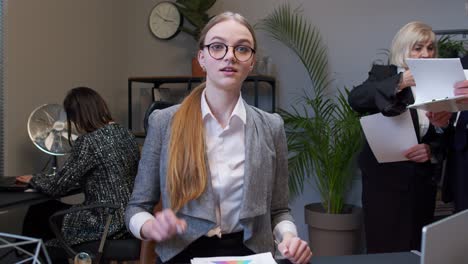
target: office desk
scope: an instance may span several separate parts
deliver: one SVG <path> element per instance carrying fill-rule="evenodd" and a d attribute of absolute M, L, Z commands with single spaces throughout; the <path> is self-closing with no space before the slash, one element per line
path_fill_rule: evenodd
<path fill-rule="evenodd" d="M 320 256 L 312 257 L 310 264 L 369 264 L 420 264 L 420 258 L 417 254 L 410 252 L 399 252 L 397 253 L 391 253 L 360 255 L 338 256 Z M 284 260 L 277 260 L 277 264 L 290 264 L 291 262 Z"/>
<path fill-rule="evenodd" d="M 420 256 L 412 252 L 399 252 L 397 253 L 368 254 L 357 255 L 337 256 L 314 256 L 310 262 L 310 264 L 420 264 Z M 276 259 L 275 261 L 279 264 L 292 264 L 291 262 L 285 259 Z M 182 264 L 191 264 L 189 263 L 179 263 Z"/>
<path fill-rule="evenodd" d="M 28 206 L 39 203 L 47 201 L 53 199 L 63 198 L 81 193 L 81 189 L 77 187 L 71 190 L 67 194 L 57 198 L 55 198 L 39 192 L 24 192 L 4 191 L 0 191 L 0 210 L 5 210 L 10 209 L 14 207 L 24 206 Z"/>
<path fill-rule="evenodd" d="M 4 192 L 0 192 L 0 210 L 4 210 L 20 206 L 27 206 L 39 203 L 52 199 L 51 197 L 41 193 L 35 192 L 8 192 L 2 191 Z"/>

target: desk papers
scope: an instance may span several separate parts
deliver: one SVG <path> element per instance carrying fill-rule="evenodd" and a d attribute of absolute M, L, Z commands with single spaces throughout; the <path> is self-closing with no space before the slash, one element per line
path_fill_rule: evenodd
<path fill-rule="evenodd" d="M 467 79 L 464 72 L 459 58 L 453 59 L 413 59 L 407 58 L 406 62 L 414 78 L 417 87 L 411 87 L 415 101 L 414 104 L 407 107 L 420 109 L 428 111 L 437 112 L 444 111 L 455 112 L 463 110 L 468 110 L 468 104 L 463 104 L 457 103 L 457 100 L 466 96 L 454 96 L 454 84 Z"/>
<path fill-rule="evenodd" d="M 402 154 L 411 147 L 418 144 L 417 138 L 409 109 L 405 112 L 395 117 L 388 117 L 384 116 L 380 113 L 363 117 L 360 120 L 361 125 L 368 143 L 374 155 L 379 163 L 403 161 L 409 160 Z"/>
<path fill-rule="evenodd" d="M 276 264 L 275 260 L 270 252 L 265 253 L 257 254 L 247 256 L 235 257 L 220 257 L 200 258 L 194 258 L 191 260 L 191 264 Z"/>

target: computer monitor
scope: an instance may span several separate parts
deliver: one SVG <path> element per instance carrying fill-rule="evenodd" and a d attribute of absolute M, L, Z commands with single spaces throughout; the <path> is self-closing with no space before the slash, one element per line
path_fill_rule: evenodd
<path fill-rule="evenodd" d="M 423 227 L 422 233 L 421 264 L 436 264 L 445 263 L 449 264 L 454 263 L 468 263 L 468 209 L 460 212 Z"/>

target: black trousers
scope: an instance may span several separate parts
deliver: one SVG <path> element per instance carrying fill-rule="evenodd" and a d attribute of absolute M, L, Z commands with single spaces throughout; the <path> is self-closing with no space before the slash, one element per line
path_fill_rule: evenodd
<path fill-rule="evenodd" d="M 222 238 L 218 238 L 217 236 L 209 237 L 204 236 L 198 239 L 193 242 L 186 248 L 180 253 L 168 261 L 163 263 L 159 257 L 156 260 L 156 264 L 168 263 L 172 264 L 179 263 L 190 263 L 190 260 L 195 257 L 206 257 L 229 256 L 241 256 L 250 255 L 255 253 L 243 244 L 243 232 L 239 232 L 235 233 L 227 234 L 222 235 Z"/>
<path fill-rule="evenodd" d="M 29 237 L 40 238 L 44 241 L 55 238 L 55 237 L 49 225 L 49 217 L 53 214 L 58 211 L 63 210 L 70 208 L 70 205 L 62 203 L 56 200 L 50 200 L 45 202 L 33 205 L 30 206 L 24 218 L 22 234 Z"/>
<path fill-rule="evenodd" d="M 468 209 L 468 165 L 468 149 L 463 149 L 461 150 L 450 150 L 449 157 L 447 161 L 447 172 L 446 177 L 449 177 L 448 181 L 450 190 L 452 194 L 455 207 L 455 212 L 459 212 Z"/>
<path fill-rule="evenodd" d="M 363 191 L 362 196 L 367 253 L 383 253 L 398 252 L 414 250 L 420 250 L 421 236 L 422 227 L 432 222 L 434 213 L 436 193 L 437 190 L 436 185 L 429 180 L 425 181 L 421 180 L 412 186 L 407 190 L 384 189 L 363 179 Z M 381 175 L 372 175 L 376 178 Z"/>
<path fill-rule="evenodd" d="M 55 236 L 50 228 L 48 220 L 51 215 L 58 211 L 67 209 L 71 207 L 70 205 L 62 203 L 56 200 L 51 200 L 30 206 L 26 214 L 24 219 L 23 226 L 22 235 L 35 238 L 41 238 L 44 242 L 55 238 Z M 53 247 L 47 246 L 47 250 L 50 257 L 53 263 L 66 263 L 67 257 L 62 248 Z M 29 246 L 27 245 L 22 247 L 29 251 L 34 250 L 34 246 Z M 62 223 L 57 223 L 60 225 Z"/>

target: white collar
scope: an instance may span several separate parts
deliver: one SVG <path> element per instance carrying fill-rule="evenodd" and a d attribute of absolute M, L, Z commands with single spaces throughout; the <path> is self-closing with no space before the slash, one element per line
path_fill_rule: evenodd
<path fill-rule="evenodd" d="M 240 94 L 237 102 L 229 118 L 230 121 L 233 116 L 237 116 L 245 125 L 246 123 L 246 111 L 244 103 L 241 95 Z M 204 120 L 206 116 L 209 115 L 216 120 L 216 119 L 211 110 L 207 102 L 205 97 L 205 93 L 206 89 L 204 89 L 201 96 L 201 107 L 202 117 Z"/>

